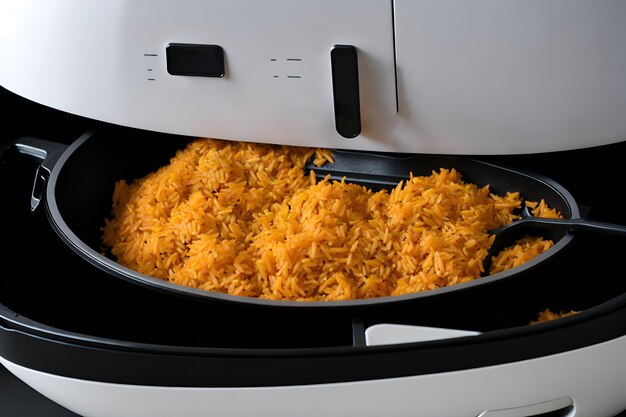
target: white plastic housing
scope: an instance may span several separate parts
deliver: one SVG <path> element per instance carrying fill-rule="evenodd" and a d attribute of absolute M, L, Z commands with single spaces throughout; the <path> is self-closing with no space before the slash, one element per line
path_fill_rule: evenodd
<path fill-rule="evenodd" d="M 465 154 L 506 154 L 547 152 L 626 141 L 626 2 L 611 0 L 318 0 L 314 1 L 276 0 L 111 0 L 94 3 L 77 0 L 0 0 L 0 85 L 31 100 L 72 113 L 117 124 L 170 133 L 250 141 L 336 148 L 422 153 Z M 362 134 L 347 140 L 335 131 L 330 54 L 335 44 L 352 45 L 358 49 Z M 225 77 L 217 78 L 171 75 L 167 72 L 165 50 L 168 43 L 219 44 L 225 53 Z"/>
<path fill-rule="evenodd" d="M 325 417 L 355 416 L 366 417 L 392 416 L 401 417 L 466 417 L 470 416 L 501 417 L 525 417 L 555 410 L 546 407 L 567 407 L 565 417 L 612 417 L 626 409 L 626 362 L 623 355 L 626 350 L 626 336 L 611 341 L 559 354 L 496 366 L 443 373 L 387 379 L 354 382 L 283 387 L 215 388 L 185 388 L 112 384 L 68 378 L 32 370 L 0 358 L 0 362 L 19 378 L 47 397 L 84 417 L 169 417 L 173 416 L 202 417 L 210 416 Z"/>
<path fill-rule="evenodd" d="M 479 335 L 479 332 L 463 330 L 409 325 L 404 325 L 388 323 L 383 323 L 370 326 L 365 330 L 365 340 L 367 346 L 387 345 L 392 344 L 421 342 Z"/>

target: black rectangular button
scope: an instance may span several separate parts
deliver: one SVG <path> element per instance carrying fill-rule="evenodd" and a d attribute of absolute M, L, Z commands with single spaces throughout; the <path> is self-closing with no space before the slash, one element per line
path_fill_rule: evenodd
<path fill-rule="evenodd" d="M 166 48 L 167 70 L 169 74 L 178 75 L 212 77 L 224 77 L 224 56 L 223 49 L 217 45 L 188 44 L 170 43 Z"/>
<path fill-rule="evenodd" d="M 342 136 L 348 138 L 353 138 L 359 135 L 361 131 L 360 104 L 359 89 L 358 58 L 357 49 L 351 45 L 335 45 L 331 51 L 331 61 L 333 92 L 336 130 Z"/>

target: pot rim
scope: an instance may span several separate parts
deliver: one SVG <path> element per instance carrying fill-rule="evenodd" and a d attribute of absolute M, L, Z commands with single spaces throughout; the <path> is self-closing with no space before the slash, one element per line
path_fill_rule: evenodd
<path fill-rule="evenodd" d="M 78 148 L 98 132 L 90 129 L 68 146 L 55 163 L 46 182 L 45 205 L 49 221 L 62 240 L 88 262 L 104 271 L 124 280 L 156 290 L 179 296 L 188 297 L 199 300 L 227 303 L 236 303 L 262 307 L 279 308 L 296 308 L 300 309 L 319 308 L 356 308 L 412 302 L 424 298 L 432 298 L 452 292 L 470 289 L 524 274 L 556 255 L 573 241 L 575 233 L 568 231 L 550 248 L 522 265 L 502 272 L 449 286 L 402 295 L 362 299 L 323 301 L 273 300 L 244 296 L 226 294 L 188 287 L 159 279 L 137 272 L 120 264 L 95 250 L 85 243 L 75 234 L 64 220 L 57 204 L 55 193 L 56 183 L 65 164 Z M 569 218 L 580 218 L 580 211 L 575 199 L 565 187 L 545 176 L 495 164 L 470 157 L 462 158 L 458 156 L 432 155 L 422 155 L 426 157 L 434 157 L 458 160 L 462 159 L 500 170 L 508 171 L 542 183 L 556 192 L 567 205 L 571 214 Z"/>

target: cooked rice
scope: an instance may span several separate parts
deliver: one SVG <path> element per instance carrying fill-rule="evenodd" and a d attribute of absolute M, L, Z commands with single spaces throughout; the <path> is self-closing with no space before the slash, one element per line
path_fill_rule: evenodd
<path fill-rule="evenodd" d="M 500 272 L 522 265 L 553 246 L 555 244 L 550 240 L 546 240 L 542 237 L 531 237 L 527 236 L 518 240 L 512 245 L 507 247 L 491 259 L 493 260 L 490 268 L 490 274 L 494 274 Z"/>
<path fill-rule="evenodd" d="M 499 252 L 496 256 L 492 257 L 492 260 L 489 272 L 492 274 L 505 271 L 522 265 L 547 250 L 554 245 L 554 241 L 538 237 L 525 236 Z M 536 217 L 553 218 L 562 218 L 562 215 L 555 209 L 549 207 L 543 199 L 539 202 L 525 201 L 525 203 L 530 209 L 532 215 Z"/>
<path fill-rule="evenodd" d="M 115 185 L 112 218 L 106 220 L 102 241 L 122 265 L 144 274 L 185 286 L 229 294 L 280 300 L 341 300 L 399 295 L 448 286 L 480 278 L 483 268 L 483 261 L 494 239 L 487 231 L 516 220 L 514 210 L 521 207 L 522 199 L 517 191 L 501 196 L 491 193 L 489 187 L 464 182 L 460 173 L 453 169 L 441 169 L 428 176 L 411 176 L 392 190 L 375 192 L 364 187 L 326 178 L 317 181 L 313 172 L 308 176 L 303 167 L 313 157 L 317 166 L 334 159 L 328 150 L 197 139 L 176 154 L 167 166 L 129 184 L 122 179 Z M 492 261 L 496 272 L 517 266 L 550 247 L 552 242 L 528 237 Z M 542 202 L 527 202 L 535 215 L 560 215 Z"/>
<path fill-rule="evenodd" d="M 557 313 L 550 310 L 550 309 L 546 309 L 540 312 L 536 321 L 531 321 L 530 324 L 532 325 L 559 319 L 565 317 L 567 317 L 579 313 L 579 311 L 572 310 L 568 312 L 561 311 Z"/>

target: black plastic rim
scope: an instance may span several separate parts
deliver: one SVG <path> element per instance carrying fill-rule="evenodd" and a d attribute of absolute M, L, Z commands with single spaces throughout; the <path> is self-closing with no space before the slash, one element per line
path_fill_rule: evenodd
<path fill-rule="evenodd" d="M 433 341 L 377 346 L 354 346 L 289 349 L 242 349 L 204 348 L 136 343 L 68 332 L 32 321 L 0 306 L 0 357 L 30 369 L 78 379 L 114 383 L 161 386 L 198 387 L 239 387 L 284 386 L 348 382 L 414 376 L 471 369 L 539 358 L 611 341 L 626 335 L 626 293 L 613 299 L 576 315 L 531 326 L 514 327 L 471 336 Z"/>

